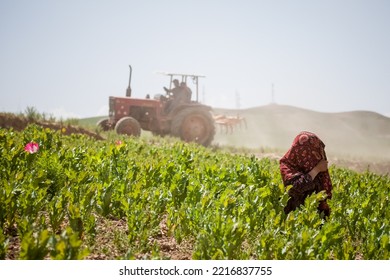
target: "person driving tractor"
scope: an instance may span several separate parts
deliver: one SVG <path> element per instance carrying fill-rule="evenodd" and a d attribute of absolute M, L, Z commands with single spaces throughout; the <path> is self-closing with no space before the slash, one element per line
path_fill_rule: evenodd
<path fill-rule="evenodd" d="M 174 79 L 173 81 L 174 87 L 171 89 L 167 89 L 165 86 L 164 89 L 169 96 L 168 101 L 165 112 L 170 112 L 180 104 L 190 102 L 191 98 L 191 91 L 187 86 L 185 82 L 183 82 L 180 84 L 178 79 Z"/>

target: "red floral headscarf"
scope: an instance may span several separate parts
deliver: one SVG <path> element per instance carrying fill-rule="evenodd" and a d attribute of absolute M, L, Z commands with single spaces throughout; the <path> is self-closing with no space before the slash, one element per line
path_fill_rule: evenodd
<path fill-rule="evenodd" d="M 298 134 L 295 138 L 291 147 L 287 152 L 280 160 L 280 169 L 284 185 L 287 186 L 292 184 L 291 181 L 298 176 L 309 173 L 318 163 L 322 159 L 327 159 L 324 148 L 325 148 L 325 144 L 313 133 L 304 131 Z M 325 190 L 329 198 L 331 198 L 332 185 L 329 173 L 328 171 L 324 172 L 320 172 L 314 180 L 317 190 Z"/>

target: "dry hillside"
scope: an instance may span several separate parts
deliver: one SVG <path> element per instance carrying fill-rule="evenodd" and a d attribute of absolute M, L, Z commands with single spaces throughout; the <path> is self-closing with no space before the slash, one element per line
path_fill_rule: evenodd
<path fill-rule="evenodd" d="M 307 130 L 315 133 L 324 141 L 329 158 L 335 162 L 354 161 L 365 168 L 379 164 L 383 173 L 390 173 L 390 118 L 373 112 L 363 111 L 357 111 L 338 113 L 324 113 L 288 106 L 272 104 L 270 105 L 241 110 L 214 109 L 214 113 L 246 118 L 247 128 L 243 124 L 234 128 L 233 133 L 225 133 L 225 130 L 218 126 L 214 144 L 227 145 L 239 147 L 255 148 L 266 147 L 281 154 L 289 148 L 294 138 L 300 131 Z"/>

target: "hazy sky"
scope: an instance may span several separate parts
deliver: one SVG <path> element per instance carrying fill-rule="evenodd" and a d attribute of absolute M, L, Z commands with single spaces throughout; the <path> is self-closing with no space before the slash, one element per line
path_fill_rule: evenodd
<path fill-rule="evenodd" d="M 268 0 L 240 0 L 236 1 L 220 0 L 167 0 L 161 1 L 141 0 L 67 0 L 62 1 L 46 0 L 0 0 L 0 111 L 23 112 L 28 106 L 35 107 L 38 111 L 65 117 L 87 117 L 108 114 L 108 96 L 124 96 L 129 78 L 129 64 L 133 66 L 132 83 L 133 97 L 143 97 L 147 94 L 163 93 L 163 86 L 167 86 L 169 78 L 155 73 L 160 71 L 204 74 L 206 78 L 201 79 L 200 100 L 215 107 L 236 108 L 247 108 L 269 104 L 272 100 L 272 85 L 274 85 L 274 101 L 279 104 L 296 106 L 323 112 L 337 112 L 357 110 L 369 110 L 390 116 L 390 1 L 386 0 Z"/>

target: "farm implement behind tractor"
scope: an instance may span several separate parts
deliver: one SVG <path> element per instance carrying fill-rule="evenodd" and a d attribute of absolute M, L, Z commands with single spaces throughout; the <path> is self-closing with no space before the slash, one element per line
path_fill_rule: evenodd
<path fill-rule="evenodd" d="M 216 124 L 220 126 L 220 131 L 223 132 L 224 130 L 225 134 L 231 133 L 229 134 L 233 133 L 235 128 L 239 127 L 240 129 L 244 128 L 247 129 L 247 123 L 245 117 L 242 117 L 238 115 L 237 116 L 221 115 L 213 115 L 213 118 Z"/>

